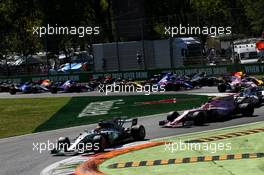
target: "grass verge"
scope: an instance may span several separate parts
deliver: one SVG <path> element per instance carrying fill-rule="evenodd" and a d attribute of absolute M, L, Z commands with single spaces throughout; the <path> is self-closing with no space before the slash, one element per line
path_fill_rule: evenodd
<path fill-rule="evenodd" d="M 218 175 L 225 174 L 232 174 L 249 175 L 264 174 L 264 158 L 256 159 L 230 160 L 194 163 L 170 165 L 166 165 L 143 167 L 139 167 L 116 169 L 109 169 L 107 166 L 114 163 L 149 160 L 168 159 L 183 157 L 230 154 L 243 153 L 264 152 L 263 140 L 264 142 L 263 133 L 264 132 L 255 134 L 233 138 L 221 140 L 214 142 L 208 142 L 209 149 L 204 149 L 207 147 L 202 147 L 203 149 L 180 150 L 174 151 L 166 149 L 164 145 L 133 152 L 118 156 L 103 163 L 100 167 L 100 171 L 110 174 L 119 175 L 127 174 L 125 175 L 146 174 L 156 175 L 167 174 L 178 174 L 191 175 L 195 174 L 208 175 L 214 174 Z M 169 141 L 179 144 L 187 140 L 204 137 L 212 136 L 232 132 L 264 127 L 264 122 L 261 123 L 227 129 L 183 136 L 172 137 L 168 139 L 163 139 L 163 141 Z M 225 145 L 225 149 L 219 149 L 214 145 Z M 229 151 L 226 146 L 228 144 L 232 147 Z"/>
<path fill-rule="evenodd" d="M 0 99 L 0 109 L 1 113 L 0 118 L 0 138 L 31 133 L 36 129 L 36 127 L 44 123 L 62 107 L 67 104 L 70 98 L 66 98 L 42 98 L 36 99 L 38 98 L 30 99 Z"/>
<path fill-rule="evenodd" d="M 128 117 L 137 117 L 161 113 L 168 112 L 174 110 L 181 110 L 198 106 L 209 98 L 207 96 L 191 95 L 177 94 L 175 95 L 164 95 L 134 96 L 111 96 L 89 97 L 78 97 L 66 98 L 62 97 L 46 98 L 18 99 L 0 99 L 0 109 L 1 113 L 0 120 L 0 138 L 24 134 L 68 127 L 94 123 L 98 122 L 101 119 L 109 119 L 115 117 L 127 116 Z M 79 118 L 78 116 L 86 106 L 93 102 L 99 102 L 99 103 L 113 100 L 122 100 L 121 103 L 115 103 L 108 109 L 102 104 L 100 109 L 95 105 L 96 112 L 105 112 L 101 114 L 92 116 L 87 116 Z M 177 103 L 169 103 L 145 104 L 141 102 L 156 102 L 160 100 L 172 99 L 176 97 Z"/>

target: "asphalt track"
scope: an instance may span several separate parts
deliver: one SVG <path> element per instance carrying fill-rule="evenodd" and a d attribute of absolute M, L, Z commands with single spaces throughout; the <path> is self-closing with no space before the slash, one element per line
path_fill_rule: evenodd
<path fill-rule="evenodd" d="M 98 91 L 91 91 L 93 92 L 74 93 L 60 93 L 60 92 L 56 94 L 46 93 L 27 94 L 24 94 L 20 93 L 13 95 L 8 94 L 10 93 L 0 93 L 0 98 L 34 98 L 53 97 L 66 97 L 85 96 L 105 96 L 106 94 Z M 204 87 L 198 89 L 182 91 L 172 92 L 168 92 L 150 93 L 153 94 L 178 94 L 185 93 L 183 94 L 199 93 L 203 94 L 204 93 L 217 93 L 217 88 L 215 87 Z M 107 94 L 107 95 L 115 96 L 118 95 L 144 95 L 144 93 L 139 93 L 133 92 L 135 93 L 129 93 L 121 92 L 115 93 L 112 92 Z"/>
<path fill-rule="evenodd" d="M 41 143 L 54 142 L 58 137 L 63 136 L 76 137 L 78 133 L 86 129 L 91 129 L 95 127 L 94 123 L 93 125 L 89 125 L 76 127 L 57 130 L 38 133 L 15 137 L 0 139 L 0 175 L 36 175 L 40 174 L 41 170 L 51 164 L 61 160 L 65 159 L 65 157 L 55 157 L 51 155 L 46 151 L 41 153 L 35 150 L 33 152 L 33 143 Z M 231 120 L 223 122 L 211 123 L 205 126 L 200 126 L 188 128 L 160 128 L 158 125 L 158 121 L 166 118 L 166 114 L 162 114 L 145 117 L 139 119 L 139 123 L 145 125 L 147 132 L 147 139 L 159 138 L 162 137 L 182 134 L 195 132 L 226 127 L 260 121 L 264 121 L 264 106 L 255 110 L 255 117 L 238 118 Z M 197 93 L 201 92 L 202 93 L 212 93 L 217 92 L 215 88 L 204 88 L 197 90 L 193 90 Z M 74 95 L 72 94 L 61 94 L 64 95 Z M 192 91 L 187 91 L 185 93 L 189 93 Z M 44 95 L 42 94 L 33 94 L 36 95 Z M 28 95 L 22 96 L 27 98 Z M 14 97 L 18 97 L 21 95 L 17 95 Z M 47 95 L 43 97 L 51 96 L 46 94 Z"/>

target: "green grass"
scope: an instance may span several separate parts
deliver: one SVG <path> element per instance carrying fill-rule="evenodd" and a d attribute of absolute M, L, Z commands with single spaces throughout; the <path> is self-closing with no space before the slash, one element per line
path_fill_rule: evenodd
<path fill-rule="evenodd" d="M 74 97 L 60 110 L 54 115 L 49 120 L 38 127 L 35 131 L 42 131 L 73 126 L 95 123 L 102 119 L 109 119 L 115 117 L 120 117 L 124 116 L 129 117 L 139 117 L 149 115 L 162 113 L 171 111 L 176 110 L 181 110 L 198 106 L 202 103 L 208 100 L 208 96 L 202 96 L 190 95 L 179 94 L 175 95 L 165 95 L 135 96 L 111 96 L 89 97 Z M 112 109 L 108 111 L 108 114 L 78 118 L 78 114 L 91 102 L 113 100 L 119 100 L 122 99 L 124 104 L 119 105 L 115 104 Z M 178 103 L 171 103 L 151 104 L 145 105 L 139 104 L 139 102 L 152 101 L 164 99 L 170 99 L 172 98 L 176 98 Z"/>
<path fill-rule="evenodd" d="M 0 99 L 0 109 L 1 113 L 0 120 L 0 138 L 12 136 L 25 134 L 34 132 L 37 127 L 43 123 L 44 123 L 61 108 L 69 102 L 70 98 L 41 98 L 39 99 L 36 98 L 32 99 Z"/>
<path fill-rule="evenodd" d="M 129 153 L 110 159 L 105 162 L 100 166 L 100 170 L 110 175 L 120 175 L 127 174 L 125 175 L 146 174 L 156 175 L 167 174 L 178 174 L 191 175 L 195 174 L 200 175 L 209 175 L 214 174 L 218 175 L 227 174 L 251 175 L 264 174 L 264 158 L 256 159 L 233 160 L 217 161 L 171 165 L 152 166 L 146 167 L 140 167 L 117 169 L 111 169 L 107 168 L 108 165 L 119 162 L 139 161 L 146 160 L 169 159 L 180 157 L 200 156 L 205 155 L 220 155 L 224 154 L 245 153 L 264 152 L 264 144 L 263 132 L 256 134 L 221 140 L 214 142 L 208 142 L 212 145 L 223 143 L 224 145 L 231 144 L 231 150 L 227 150 L 226 145 L 224 150 L 217 150 L 216 153 L 214 147 L 209 150 L 190 150 L 180 151 L 180 150 L 172 152 L 173 151 L 165 150 L 165 145 L 150 148 Z M 190 135 L 173 137 L 169 139 L 162 139 L 165 141 L 171 141 L 179 144 L 181 140 L 183 141 L 196 138 L 205 137 L 231 132 L 246 130 L 248 129 L 264 127 L 264 122 L 258 124 L 254 124 L 247 126 L 233 128 L 216 131 L 207 132 L 199 134 L 192 134 Z"/>
<path fill-rule="evenodd" d="M 1 113 L 0 118 L 0 138 L 36 132 L 49 130 L 81 125 L 95 123 L 102 119 L 109 119 L 109 118 L 125 116 L 132 117 L 136 117 L 167 112 L 174 110 L 181 110 L 198 106 L 203 102 L 207 101 L 208 97 L 204 96 L 188 95 L 179 94 L 175 95 L 160 95 L 138 96 L 111 96 L 89 97 L 82 97 L 62 98 L 63 97 L 50 98 L 17 99 L 0 99 L 0 109 Z M 97 101 L 116 100 L 121 98 L 125 104 L 115 104 L 111 110 L 109 110 L 108 114 L 102 115 L 78 118 L 78 115 L 89 103 Z M 152 101 L 164 99 L 170 99 L 172 98 L 176 98 L 178 103 L 169 103 L 145 105 L 139 103 L 139 102 Z"/>

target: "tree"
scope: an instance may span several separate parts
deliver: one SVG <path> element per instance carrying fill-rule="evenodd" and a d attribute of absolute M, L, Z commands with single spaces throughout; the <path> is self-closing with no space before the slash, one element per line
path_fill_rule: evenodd
<path fill-rule="evenodd" d="M 262 33 L 264 29 L 264 13 L 263 8 L 264 10 L 264 4 L 262 0 L 240 0 L 244 7 L 246 15 L 250 25 L 250 29 L 252 30 L 255 35 L 261 35 L 261 31 Z"/>

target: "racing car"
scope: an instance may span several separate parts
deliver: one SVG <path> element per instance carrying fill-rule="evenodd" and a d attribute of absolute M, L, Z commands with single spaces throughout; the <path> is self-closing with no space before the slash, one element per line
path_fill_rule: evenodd
<path fill-rule="evenodd" d="M 120 144 L 132 141 L 140 141 L 145 139 L 146 134 L 145 129 L 143 125 L 137 125 L 138 121 L 137 118 L 131 119 L 115 118 L 110 120 L 100 121 L 96 129 L 89 131 L 86 130 L 74 139 L 72 141 L 67 137 L 60 137 L 57 143 L 57 147 L 51 151 L 51 154 L 60 155 L 71 154 L 75 154 L 87 152 L 100 152 L 104 151 L 104 149 Z M 124 127 L 124 123 L 131 123 L 131 127 Z"/>
<path fill-rule="evenodd" d="M 216 121 L 229 119 L 233 116 L 237 114 L 241 114 L 244 116 L 252 116 L 254 112 L 254 108 L 253 104 L 246 102 L 245 103 L 242 99 L 238 100 L 233 96 L 235 95 L 228 95 L 230 96 L 219 97 L 215 97 L 211 99 L 200 107 L 193 109 L 187 110 L 180 114 L 177 112 L 172 112 L 167 116 L 167 120 L 160 121 L 159 124 L 160 126 L 171 127 L 177 127 L 180 125 L 184 126 L 197 125 L 202 125 L 205 123 L 212 121 Z"/>
<path fill-rule="evenodd" d="M 0 84 L 0 92 L 9 92 L 9 88 L 12 83 L 9 81 L 1 81 Z"/>
<path fill-rule="evenodd" d="M 24 83 L 14 84 L 10 85 L 9 89 L 9 93 L 12 95 L 15 95 L 17 93 L 23 93 L 27 94 L 32 93 L 38 93 L 47 92 L 50 90 L 45 87 L 37 83 L 33 82 L 26 82 Z"/>
<path fill-rule="evenodd" d="M 196 73 L 188 76 L 189 80 L 194 87 L 197 86 L 201 86 L 199 87 L 206 86 L 212 86 L 217 85 L 219 80 L 215 77 L 213 76 L 209 76 L 205 73 L 207 72 L 198 72 L 200 73 Z"/>
<path fill-rule="evenodd" d="M 236 95 L 235 96 L 236 100 L 239 101 L 239 100 L 242 101 L 247 102 L 252 104 L 256 107 L 260 107 L 261 105 L 264 101 L 264 91 L 263 87 L 257 86 L 259 87 L 250 87 L 245 89 L 240 93 Z"/>
<path fill-rule="evenodd" d="M 63 92 L 67 92 L 65 93 L 70 92 L 68 93 L 75 92 L 84 92 L 93 90 L 92 88 L 87 85 L 81 84 L 75 81 L 71 80 L 67 80 L 66 82 L 61 82 L 53 83 L 55 84 L 51 87 L 50 92 L 54 94 L 58 93 L 58 91 Z"/>
<path fill-rule="evenodd" d="M 226 92 L 227 90 L 236 93 L 241 91 L 241 89 L 263 85 L 263 81 L 261 80 L 256 79 L 256 78 L 244 75 L 242 72 L 234 72 L 236 73 L 232 73 L 231 76 L 227 76 L 223 77 L 222 82 L 221 81 L 218 85 L 218 91 L 221 92 Z"/>
<path fill-rule="evenodd" d="M 249 81 L 246 79 L 241 79 L 240 77 L 232 76 L 231 81 L 229 82 L 223 82 L 218 84 L 218 91 L 221 92 L 226 92 L 228 90 L 232 92 L 238 92 L 243 88 L 254 87 L 258 86 L 254 83 L 255 82 Z"/>
<path fill-rule="evenodd" d="M 188 89 L 193 89 L 194 87 L 191 83 L 191 82 L 186 80 L 185 77 L 181 77 L 176 75 L 172 73 L 168 73 L 157 83 L 158 87 L 164 86 L 165 90 L 168 91 L 177 91 L 183 89 L 187 90 Z"/>

